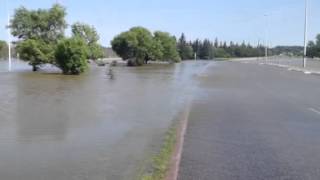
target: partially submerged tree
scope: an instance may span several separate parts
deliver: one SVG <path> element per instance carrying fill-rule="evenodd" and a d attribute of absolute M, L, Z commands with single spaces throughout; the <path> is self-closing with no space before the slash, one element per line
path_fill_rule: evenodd
<path fill-rule="evenodd" d="M 65 19 L 66 13 L 65 8 L 57 4 L 56 4 L 51 7 L 53 8 L 47 9 L 29 10 L 23 7 L 16 9 L 12 20 L 10 26 L 12 35 L 18 38 L 17 47 L 17 51 L 22 59 L 28 61 L 33 67 L 34 72 L 43 64 L 50 63 L 54 63 L 54 56 L 55 46 L 60 39 L 64 37 L 64 32 L 67 26 Z"/>
<path fill-rule="evenodd" d="M 82 73 L 86 71 L 88 67 L 87 57 L 88 53 L 87 50 L 87 46 L 85 42 L 82 38 L 77 37 L 74 37 L 66 39 L 60 41 L 57 46 L 55 54 L 57 65 L 63 72 L 65 74 L 69 74 L 76 75 Z"/>
<path fill-rule="evenodd" d="M 133 66 L 139 66 L 146 63 L 150 60 L 164 60 L 176 62 L 180 60 L 176 47 L 176 42 L 175 38 L 168 33 L 161 32 L 157 32 L 153 35 L 150 31 L 145 28 L 141 27 L 135 27 L 127 31 L 120 34 L 113 39 L 111 43 L 113 49 L 119 56 L 125 60 L 128 60 L 128 65 Z"/>
<path fill-rule="evenodd" d="M 20 55 L 20 58 L 24 60 L 29 62 L 29 64 L 33 67 L 33 71 L 37 71 L 40 65 L 45 64 L 51 63 L 52 65 L 54 62 L 54 45 L 47 43 L 46 42 L 41 40 L 28 39 L 19 43 L 16 48 Z"/>
<path fill-rule="evenodd" d="M 113 49 L 119 56 L 125 60 L 128 60 L 128 65 L 134 66 L 138 66 L 143 65 L 146 61 L 150 59 L 151 54 L 150 50 L 154 44 L 153 43 L 153 37 L 150 31 L 145 28 L 141 27 L 136 27 L 132 28 L 128 31 L 122 33 L 114 38 L 111 43 Z"/>

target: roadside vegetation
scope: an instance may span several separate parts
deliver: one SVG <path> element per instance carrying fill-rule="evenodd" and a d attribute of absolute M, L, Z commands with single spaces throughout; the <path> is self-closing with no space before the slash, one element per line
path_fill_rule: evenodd
<path fill-rule="evenodd" d="M 174 124 L 168 131 L 166 135 L 162 146 L 158 154 L 157 154 L 153 157 L 152 158 L 151 167 L 143 173 L 139 180 L 164 180 L 170 167 L 171 159 L 175 149 L 175 147 L 177 140 L 177 124 Z"/>
<path fill-rule="evenodd" d="M 319 59 L 320 55 L 320 34 L 318 35 L 317 36 L 315 41 L 310 41 L 308 45 L 308 49 L 307 54 L 308 57 L 313 57 L 311 58 L 318 57 Z"/>

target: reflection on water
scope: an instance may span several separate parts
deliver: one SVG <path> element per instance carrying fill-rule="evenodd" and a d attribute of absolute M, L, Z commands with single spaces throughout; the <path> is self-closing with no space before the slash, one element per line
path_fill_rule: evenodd
<path fill-rule="evenodd" d="M 175 65 L 150 66 L 134 68 L 121 67 L 109 69 L 93 67 L 90 73 L 79 76 L 65 76 L 57 74 L 50 74 L 26 72 L 0 73 L 0 171 L 1 179 L 10 180 L 33 180 L 37 179 L 56 180 L 88 179 L 92 180 L 113 179 L 132 179 L 139 167 L 153 147 L 161 142 L 161 137 L 171 123 L 173 119 L 194 91 L 193 77 L 207 66 L 207 62 L 188 62 Z"/>

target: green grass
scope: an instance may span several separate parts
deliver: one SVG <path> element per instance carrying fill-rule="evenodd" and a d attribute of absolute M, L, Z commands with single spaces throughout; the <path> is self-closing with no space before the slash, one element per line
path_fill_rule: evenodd
<path fill-rule="evenodd" d="M 163 144 L 159 153 L 152 158 L 151 167 L 150 169 L 141 176 L 140 180 L 161 180 L 165 179 L 168 170 L 170 166 L 171 160 L 172 155 L 173 155 L 177 139 L 177 125 L 173 125 L 168 131 L 166 134 Z"/>

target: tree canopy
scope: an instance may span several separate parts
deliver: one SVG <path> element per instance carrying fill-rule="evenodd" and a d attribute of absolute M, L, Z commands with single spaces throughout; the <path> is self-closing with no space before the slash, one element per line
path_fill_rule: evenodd
<path fill-rule="evenodd" d="M 156 31 L 154 34 L 154 41 L 158 42 L 160 45 L 160 49 L 162 56 L 159 60 L 166 61 L 178 62 L 180 61 L 180 57 L 177 49 L 177 45 L 175 37 L 166 32 Z"/>
<path fill-rule="evenodd" d="M 60 38 L 64 37 L 64 32 L 67 27 L 67 24 L 65 20 L 66 12 L 65 8 L 59 5 L 60 4 L 56 4 L 51 7 L 53 8 L 47 9 L 29 10 L 24 7 L 21 7 L 15 10 L 15 13 L 11 22 L 10 26 L 12 35 L 16 37 L 20 40 L 35 39 L 40 39 L 46 42 L 50 42 L 59 40 Z"/>
<path fill-rule="evenodd" d="M 87 44 L 88 48 L 88 58 L 91 59 L 95 60 L 103 57 L 103 51 L 102 47 L 98 44 L 98 42 L 100 38 L 95 28 L 89 25 L 82 23 L 77 22 L 71 26 L 73 36 L 76 36 L 83 39 L 86 44 Z"/>
<path fill-rule="evenodd" d="M 122 58 L 125 60 L 128 60 L 128 64 L 131 65 L 138 66 L 148 62 L 150 60 L 164 60 L 176 62 L 180 59 L 177 52 L 176 46 L 176 42 L 175 38 L 168 33 L 160 32 L 158 31 L 153 34 L 147 29 L 142 27 L 134 27 L 127 31 L 122 33 L 116 36 L 111 42 L 113 50 Z"/>

